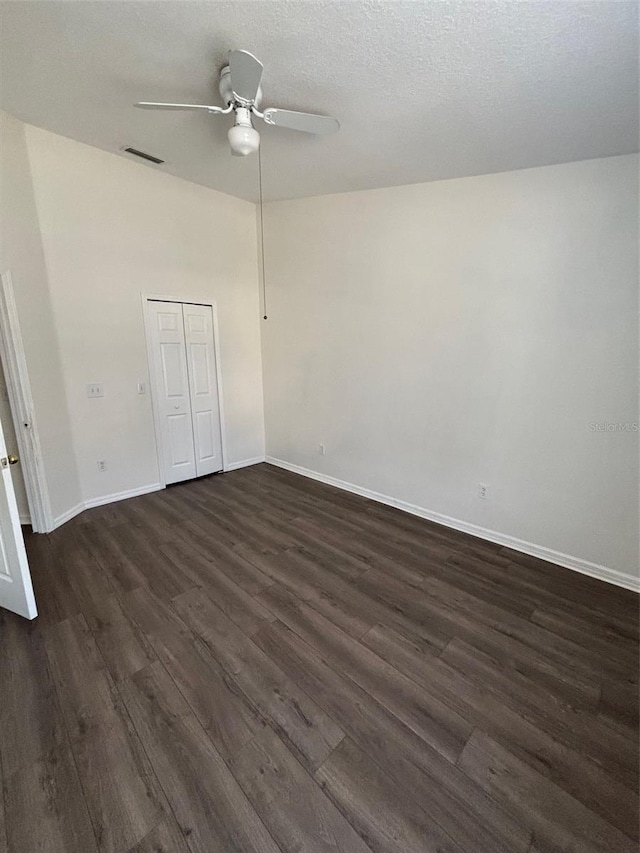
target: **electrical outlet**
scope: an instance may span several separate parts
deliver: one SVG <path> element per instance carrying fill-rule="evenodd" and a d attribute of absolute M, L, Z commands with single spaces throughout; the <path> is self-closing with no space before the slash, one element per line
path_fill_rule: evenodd
<path fill-rule="evenodd" d="M 318 451 L 319 455 L 324 456 L 325 454 L 325 445 L 322 443 L 320 443 L 318 447 Z"/>
<path fill-rule="evenodd" d="M 138 382 L 137 389 L 137 393 L 140 395 L 144 395 L 147 393 L 146 384 L 145 382 Z"/>
<path fill-rule="evenodd" d="M 98 470 L 101 472 L 105 472 L 107 468 L 106 461 L 104 460 L 98 460 L 97 463 Z"/>
<path fill-rule="evenodd" d="M 489 486 L 481 483 L 478 487 L 478 496 L 480 499 L 487 500 L 489 497 Z"/>
<path fill-rule="evenodd" d="M 91 383 L 87 385 L 87 396 L 90 398 L 96 398 L 104 396 L 104 388 L 102 383 Z"/>

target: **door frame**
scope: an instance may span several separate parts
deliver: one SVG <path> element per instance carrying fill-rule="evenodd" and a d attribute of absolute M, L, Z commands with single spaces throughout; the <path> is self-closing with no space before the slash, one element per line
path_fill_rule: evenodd
<path fill-rule="evenodd" d="M 163 462 L 164 454 L 164 447 L 160 422 L 160 413 L 154 384 L 156 372 L 152 368 L 154 361 L 151 333 L 151 316 L 149 308 L 149 301 L 157 301 L 173 303 L 203 305 L 211 308 L 212 314 L 215 359 L 220 421 L 223 472 L 227 470 L 227 450 L 220 349 L 218 316 L 216 300 L 210 300 L 154 294 L 142 292 L 141 296 L 147 356 L 148 388 L 151 396 L 159 480 L 161 488 L 166 488 L 166 481 Z"/>
<path fill-rule="evenodd" d="M 38 533 L 46 533 L 54 527 L 38 428 L 36 418 L 13 285 L 10 271 L 0 272 L 0 354 L 5 374 L 10 406 L 15 428 L 29 506 L 31 528 Z"/>

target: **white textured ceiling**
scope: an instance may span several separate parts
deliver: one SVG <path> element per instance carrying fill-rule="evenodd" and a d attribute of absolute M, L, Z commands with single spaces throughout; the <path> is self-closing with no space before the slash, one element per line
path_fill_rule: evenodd
<path fill-rule="evenodd" d="M 130 144 L 167 160 L 162 170 L 240 197 L 257 198 L 257 158 L 231 158 L 226 140 L 229 118 L 187 113 L 151 113 L 132 108 L 136 100 L 218 103 L 217 77 L 229 48 L 253 51 L 265 64 L 263 104 L 333 114 L 341 121 L 342 130 L 333 137 L 316 138 L 260 124 L 265 196 L 271 200 L 472 175 L 638 151 L 638 2 L 561 0 L 492 2 L 401 2 L 274 0 L 211 2 L 57 2 L 0 2 L 0 105 L 23 120 L 112 152 Z"/>

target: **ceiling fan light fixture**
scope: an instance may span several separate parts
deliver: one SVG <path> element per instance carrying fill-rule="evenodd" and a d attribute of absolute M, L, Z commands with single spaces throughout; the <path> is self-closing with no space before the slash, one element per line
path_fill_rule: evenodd
<path fill-rule="evenodd" d="M 241 125 L 233 125 L 228 132 L 228 140 L 233 153 L 240 156 L 245 156 L 254 153 L 258 150 L 260 142 L 260 134 L 252 127 L 248 127 Z"/>
<path fill-rule="evenodd" d="M 258 150 L 260 143 L 260 136 L 251 123 L 250 113 L 248 109 L 238 108 L 236 111 L 236 119 L 235 124 L 228 130 L 228 140 L 233 153 L 238 156 L 245 156 L 254 153 Z"/>

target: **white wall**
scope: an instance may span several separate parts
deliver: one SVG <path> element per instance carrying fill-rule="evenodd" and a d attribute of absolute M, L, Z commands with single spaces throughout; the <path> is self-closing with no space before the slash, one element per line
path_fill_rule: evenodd
<path fill-rule="evenodd" d="M 59 342 L 82 500 L 95 501 L 105 496 L 153 486 L 159 480 L 150 397 L 137 394 L 137 382 L 149 381 L 140 292 L 174 296 L 194 300 L 215 300 L 218 308 L 228 464 L 264 455 L 264 437 L 255 218 L 254 205 L 179 179 L 131 161 L 27 125 L 26 135 L 55 323 Z M 102 381 L 106 395 L 99 399 L 87 399 L 86 384 Z M 107 471 L 99 473 L 96 461 L 106 459 Z"/>
<path fill-rule="evenodd" d="M 553 551 L 628 574 L 638 572 L 638 432 L 593 432 L 590 423 L 638 421 L 638 160 L 632 155 L 472 178 L 274 203 L 266 207 L 265 222 L 269 317 L 263 328 L 267 452 L 270 456 Z M 490 500 L 478 499 L 478 483 L 489 484 Z M 318 443 L 326 444 L 326 457 L 318 456 Z"/>
<path fill-rule="evenodd" d="M 33 192 L 24 124 L 0 110 L 0 272 L 10 271 L 16 300 L 35 410 L 51 507 L 54 516 L 60 515 L 81 500 L 64 384 L 61 371 L 59 347 L 51 311 L 46 268 Z"/>

